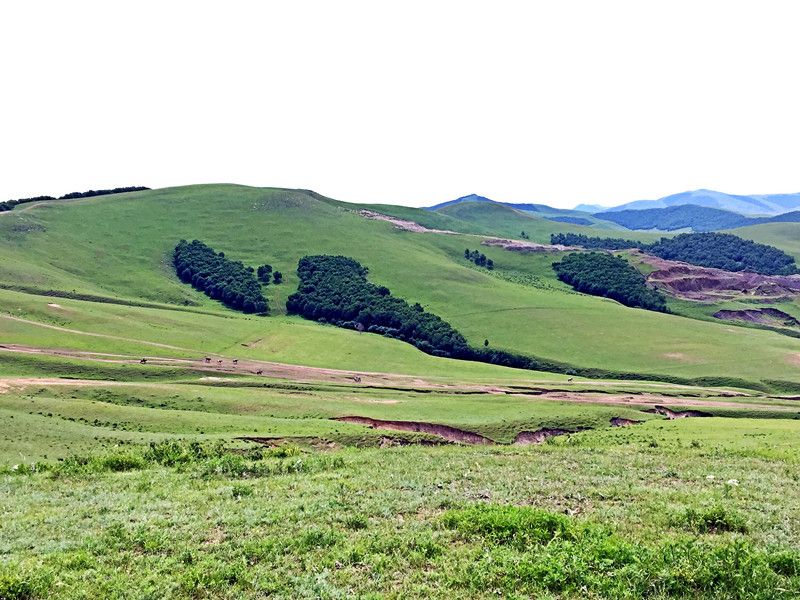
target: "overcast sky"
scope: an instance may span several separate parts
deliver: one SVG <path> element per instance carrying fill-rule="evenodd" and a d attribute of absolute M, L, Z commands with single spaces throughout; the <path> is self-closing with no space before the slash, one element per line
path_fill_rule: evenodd
<path fill-rule="evenodd" d="M 342 200 L 427 205 L 474 192 L 504 201 L 540 202 L 566 207 L 581 202 L 612 204 L 704 187 L 735 193 L 800 192 L 800 35 L 800 4 L 793 1 L 690 1 L 408 2 L 282 2 L 73 1 L 1 3 L 0 10 L 0 199 L 129 185 L 165 186 L 213 182 L 308 188 Z"/>

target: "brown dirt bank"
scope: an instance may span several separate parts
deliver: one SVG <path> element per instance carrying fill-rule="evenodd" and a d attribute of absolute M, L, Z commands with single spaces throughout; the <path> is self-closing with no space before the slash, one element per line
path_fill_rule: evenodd
<path fill-rule="evenodd" d="M 713 268 L 701 267 L 682 262 L 663 259 L 640 252 L 633 252 L 637 257 L 656 269 L 646 277 L 648 282 L 672 296 L 688 300 L 706 302 L 744 297 L 769 302 L 792 299 L 800 295 L 800 275 L 784 276 L 770 276 L 747 272 L 733 272 Z"/>
<path fill-rule="evenodd" d="M 787 313 L 774 308 L 762 308 L 760 309 L 732 310 L 721 310 L 716 312 L 713 316 L 718 319 L 724 320 L 749 322 L 759 324 L 775 327 L 795 327 L 800 326 L 800 321 Z"/>

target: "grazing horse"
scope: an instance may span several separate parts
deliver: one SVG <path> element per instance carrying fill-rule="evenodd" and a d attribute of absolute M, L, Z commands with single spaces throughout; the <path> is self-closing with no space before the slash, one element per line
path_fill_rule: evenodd
<path fill-rule="evenodd" d="M 234 365 L 238 364 L 238 359 L 233 359 L 233 361 L 232 361 Z"/>
<path fill-rule="evenodd" d="M 361 382 L 361 377 L 359 376 L 353 376 L 352 378 L 356 384 Z"/>
<path fill-rule="evenodd" d="M 222 365 L 223 361 L 221 359 L 217 361 L 218 365 Z"/>
<path fill-rule="evenodd" d="M 207 356 L 204 358 L 204 362 L 206 363 L 210 363 L 211 362 L 211 358 Z"/>
<path fill-rule="evenodd" d="M 257 375 L 261 375 L 263 374 L 263 370 L 257 370 L 256 373 Z"/>
<path fill-rule="evenodd" d="M 140 360 L 140 364 L 145 364 L 147 363 L 147 359 L 145 358 L 141 358 Z"/>

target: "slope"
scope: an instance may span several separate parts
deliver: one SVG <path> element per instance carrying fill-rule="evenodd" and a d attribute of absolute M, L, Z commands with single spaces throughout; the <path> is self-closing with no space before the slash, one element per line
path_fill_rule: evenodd
<path fill-rule="evenodd" d="M 6 259 L 0 266 L 0 285 L 16 285 L 166 303 L 230 317 L 230 311 L 178 281 L 171 269 L 170 254 L 177 240 L 197 238 L 250 266 L 268 262 L 286 275 L 285 283 L 265 290 L 276 315 L 298 283 L 294 272 L 299 258 L 308 254 L 342 254 L 355 258 L 370 269 L 370 281 L 388 286 L 396 296 L 419 302 L 461 331 L 476 346 L 488 339 L 494 347 L 587 367 L 688 377 L 719 376 L 751 379 L 799 379 L 794 363 L 800 352 L 800 341 L 768 332 L 734 327 L 626 308 L 617 303 L 574 293 L 555 279 L 549 265 L 557 256 L 521 255 L 496 248 L 481 248 L 498 266 L 492 274 L 462 259 L 465 247 L 480 248 L 480 238 L 468 235 L 423 234 L 397 230 L 389 223 L 368 220 L 357 214 L 358 205 L 349 210 L 302 191 L 219 185 L 163 189 L 111 197 L 34 205 L 19 213 L 13 211 L 0 216 L 0 251 Z M 265 347 L 242 347 L 250 356 L 281 360 L 282 349 L 273 340 L 291 340 L 298 323 L 316 330 L 332 330 L 295 319 L 249 317 L 224 337 L 219 328 L 207 330 L 207 343 L 221 336 L 216 347 L 249 343 L 266 336 Z M 85 322 L 100 331 L 122 335 L 142 321 L 151 322 L 151 340 L 186 336 L 181 330 L 207 327 L 189 313 L 181 325 L 164 318 L 177 312 L 141 307 L 134 319 L 128 312 L 101 322 L 88 313 Z M 294 361 L 315 352 L 314 343 L 328 343 L 321 339 L 294 347 Z M 54 318 L 31 313 L 29 303 L 18 301 L 13 314 L 36 319 Z M 512 214 L 515 229 L 520 222 L 541 224 L 549 234 L 551 224 Z M 388 371 L 392 371 L 393 349 L 381 355 Z M 348 332 L 347 344 L 361 345 L 360 337 Z"/>

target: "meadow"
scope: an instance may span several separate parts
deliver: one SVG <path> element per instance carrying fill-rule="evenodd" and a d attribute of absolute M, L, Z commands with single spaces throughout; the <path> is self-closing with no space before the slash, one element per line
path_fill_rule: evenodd
<path fill-rule="evenodd" d="M 531 238 L 545 243 L 551 232 L 587 229 L 518 215 L 444 214 L 397 207 L 383 211 L 458 234 L 414 233 L 359 216 L 358 207 L 302 191 L 224 186 L 192 186 L 98 198 L 27 204 L 0 217 L 0 599 L 93 598 L 792 598 L 800 596 L 799 339 L 770 330 L 714 321 L 712 308 L 669 300 L 675 314 L 659 314 L 576 293 L 555 277 L 551 265 L 562 253 L 522 254 L 480 244 L 485 235 L 512 235 L 520 217 L 531 220 Z M 595 370 L 592 378 L 433 357 L 397 339 L 333 327 L 284 314 L 285 298 L 297 288 L 297 259 L 319 253 L 350 255 L 369 268 L 369 280 L 447 320 L 471 342 Z M 271 264 L 284 273 L 285 283 L 265 287 L 271 316 L 246 315 L 226 308 L 177 280 L 169 254 L 180 238 L 197 238 L 247 265 Z M 447 427 L 486 438 L 481 445 L 454 443 L 413 423 Z M 464 259 L 464 249 L 479 249 L 495 262 L 493 272 Z M 793 237 L 772 224 L 759 232 L 790 248 Z M 357 417 L 389 422 L 374 427 L 337 419 Z M 797 315 L 796 303 L 780 306 Z"/>

